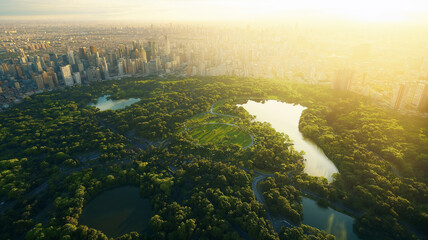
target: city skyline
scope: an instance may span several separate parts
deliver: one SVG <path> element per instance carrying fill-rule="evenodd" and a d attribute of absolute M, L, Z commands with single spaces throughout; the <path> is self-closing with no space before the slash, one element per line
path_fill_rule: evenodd
<path fill-rule="evenodd" d="M 337 0 L 319 1 L 312 0 L 296 1 L 284 1 L 272 0 L 264 1 L 252 0 L 248 1 L 240 0 L 228 1 L 222 0 L 218 1 L 210 0 L 201 1 L 193 0 L 171 0 L 147 1 L 127 0 L 118 2 L 110 0 L 104 1 L 95 0 L 85 1 L 80 0 L 70 1 L 61 0 L 57 1 L 49 0 L 34 1 L 22 0 L 13 1 L 5 0 L 0 0 L 0 20 L 53 20 L 76 21 L 153 21 L 235 21 L 286 20 L 298 18 L 300 20 L 308 19 L 341 20 L 366 23 L 385 22 L 389 23 L 402 22 L 411 22 L 428 23 L 427 15 L 428 11 L 428 1 L 418 0 L 412 0 L 406 1 L 402 0 L 388 1 L 384 0 L 342 1 Z"/>

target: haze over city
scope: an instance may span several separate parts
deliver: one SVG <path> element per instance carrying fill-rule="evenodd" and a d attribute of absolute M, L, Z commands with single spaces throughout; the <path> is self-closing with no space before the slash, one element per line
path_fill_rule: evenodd
<path fill-rule="evenodd" d="M 24 0 L 0 0 L 0 15 L 3 20 L 52 20 L 83 21 L 87 20 L 108 21 L 149 21 L 153 22 L 164 21 L 230 21 L 289 20 L 294 18 L 309 19 L 342 20 L 368 22 L 391 22 L 404 21 L 408 22 L 427 21 L 428 7 L 428 2 L 424 0 L 369 0 L 353 1 L 331 0 L 320 1 L 316 0 L 290 1 L 274 0 L 202 0 L 162 0 L 152 1 L 130 0 L 119 1 L 111 0 L 75 0 L 71 1 L 63 0 L 42 0 L 38 1 Z"/>

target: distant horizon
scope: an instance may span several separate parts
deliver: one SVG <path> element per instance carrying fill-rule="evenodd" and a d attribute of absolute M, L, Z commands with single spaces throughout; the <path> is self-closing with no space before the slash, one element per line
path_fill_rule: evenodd
<path fill-rule="evenodd" d="M 232 22 L 283 21 L 298 20 L 311 21 L 338 21 L 368 23 L 428 23 L 428 1 L 420 0 L 375 0 L 345 1 L 334 0 L 320 1 L 313 0 L 291 1 L 268 0 L 264 1 L 256 0 L 234 0 L 230 1 L 222 0 L 206 0 L 202 1 L 194 0 L 167 0 L 149 1 L 125 0 L 118 2 L 111 0 L 91 0 L 87 1 L 79 0 L 70 1 L 62 0 L 42 0 L 38 1 L 20 0 L 0 0 L 0 21 L 58 21 L 81 22 L 89 21 L 126 22 L 217 22 L 228 21 Z"/>

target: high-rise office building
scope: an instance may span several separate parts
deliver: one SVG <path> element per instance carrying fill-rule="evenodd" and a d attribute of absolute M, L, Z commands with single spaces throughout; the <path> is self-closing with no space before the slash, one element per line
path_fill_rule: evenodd
<path fill-rule="evenodd" d="M 118 75 L 121 76 L 125 74 L 127 70 L 126 62 L 124 58 L 120 58 L 119 60 L 118 58 Z"/>
<path fill-rule="evenodd" d="M 5 74 L 6 75 L 8 71 L 8 67 L 6 63 L 2 63 L 2 65 L 0 67 L 0 73 Z"/>
<path fill-rule="evenodd" d="M 44 85 L 42 76 L 40 75 L 33 75 L 33 77 L 32 77 L 34 80 L 36 84 L 38 90 L 42 90 L 44 89 Z"/>
<path fill-rule="evenodd" d="M 43 79 L 43 81 L 45 85 L 48 84 L 48 73 L 45 71 L 43 71 L 41 75 Z"/>
<path fill-rule="evenodd" d="M 61 67 L 61 72 L 63 77 L 64 83 L 66 86 L 70 86 L 74 85 L 74 80 L 73 80 L 71 67 L 70 65 L 66 65 L 66 66 Z"/>
<path fill-rule="evenodd" d="M 405 100 L 407 96 L 409 88 L 408 89 L 408 85 L 403 83 L 396 87 L 393 92 L 393 95 L 391 103 L 391 107 L 394 109 L 400 109 L 404 108 L 405 104 Z"/>
<path fill-rule="evenodd" d="M 79 54 L 81 59 L 87 59 L 87 51 L 86 47 L 82 47 L 80 48 L 79 49 Z"/>
<path fill-rule="evenodd" d="M 54 71 L 52 67 L 50 69 L 49 67 L 46 71 L 49 77 L 51 77 L 53 82 L 56 85 L 54 86 L 59 86 L 59 83 L 57 75 Z"/>
<path fill-rule="evenodd" d="M 143 42 L 140 40 L 136 41 L 133 41 L 133 50 L 141 49 L 143 46 Z"/>
<path fill-rule="evenodd" d="M 157 59 L 153 59 L 148 62 L 148 69 L 150 74 L 155 74 L 159 72 L 159 67 L 160 63 L 159 65 L 160 59 L 158 62 Z"/>
<path fill-rule="evenodd" d="M 123 62 L 119 61 L 118 64 L 118 75 L 120 76 L 124 75 L 124 67 Z"/>
<path fill-rule="evenodd" d="M 87 81 L 91 82 L 94 81 L 100 81 L 101 79 L 100 69 L 97 67 L 91 67 L 89 68 L 88 68 L 86 72 L 87 74 Z"/>
<path fill-rule="evenodd" d="M 67 53 L 68 63 L 72 65 L 73 65 L 77 62 L 75 62 L 74 52 L 72 51 L 68 51 Z"/>
<path fill-rule="evenodd" d="M 73 75 L 74 83 L 80 85 L 81 83 L 81 76 L 79 72 L 77 72 L 73 73 Z"/>
<path fill-rule="evenodd" d="M 21 78 L 23 77 L 23 73 L 21 67 L 18 65 L 15 66 L 17 76 Z"/>
<path fill-rule="evenodd" d="M 345 91 L 350 90 L 353 76 L 354 75 L 354 71 L 350 69 L 344 68 L 337 71 L 333 84 L 333 89 L 338 90 Z"/>
<path fill-rule="evenodd" d="M 419 83 L 412 83 L 407 85 L 409 89 L 408 92 L 407 103 L 412 106 L 417 107 L 418 107 L 422 99 L 423 94 L 425 86 L 425 84 Z"/>
<path fill-rule="evenodd" d="M 49 88 L 53 89 L 54 87 L 55 89 L 55 85 L 54 82 L 53 77 L 48 75 L 48 82 Z"/>
<path fill-rule="evenodd" d="M 43 70 L 40 59 L 39 61 L 36 62 L 36 68 L 37 72 L 41 73 Z"/>
<path fill-rule="evenodd" d="M 95 54 L 97 51 L 97 47 L 95 45 L 91 45 L 93 46 L 90 46 L 90 50 L 91 54 Z"/>
<path fill-rule="evenodd" d="M 147 54 L 148 59 L 147 59 L 148 61 L 152 60 L 156 60 L 155 59 L 158 54 L 158 50 L 159 50 L 157 42 L 151 41 L 148 42 L 149 46 L 149 52 Z"/>
<path fill-rule="evenodd" d="M 422 93 L 421 91 L 421 96 L 420 101 L 418 107 L 418 109 L 419 111 L 428 112 L 428 84 L 425 84 Z"/>
<path fill-rule="evenodd" d="M 171 53 L 170 47 L 170 43 L 168 37 L 169 36 L 165 36 L 165 54 L 168 55 Z"/>
<path fill-rule="evenodd" d="M 143 61 L 147 62 L 148 61 L 147 58 L 147 54 L 144 48 L 141 48 L 140 51 L 140 56 L 143 60 Z"/>

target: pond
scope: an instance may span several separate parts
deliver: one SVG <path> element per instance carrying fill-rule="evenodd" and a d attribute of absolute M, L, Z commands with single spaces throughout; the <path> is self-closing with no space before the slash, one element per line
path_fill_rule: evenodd
<path fill-rule="evenodd" d="M 357 240 L 359 239 L 353 231 L 354 218 L 330 208 L 325 208 L 318 205 L 317 202 L 311 199 L 304 197 L 302 201 L 303 209 L 303 219 L 302 223 L 325 231 L 335 236 L 337 240 Z"/>
<path fill-rule="evenodd" d="M 116 100 L 108 99 L 109 95 L 105 95 L 103 96 L 98 98 L 96 104 L 91 103 L 89 106 L 94 106 L 102 111 L 109 110 L 113 110 L 124 109 L 124 108 L 133 104 L 141 100 L 140 98 L 133 98 Z"/>
<path fill-rule="evenodd" d="M 109 237 L 116 237 L 132 231 L 140 232 L 149 232 L 149 221 L 152 216 L 152 211 L 149 199 L 144 199 L 140 197 L 140 191 L 138 187 L 130 186 L 124 186 L 108 190 L 103 192 L 88 203 L 88 205 L 84 208 L 81 216 L 79 220 L 79 224 L 100 230 Z"/>
<path fill-rule="evenodd" d="M 299 121 L 302 113 L 306 108 L 300 105 L 295 105 L 274 100 L 268 100 L 263 103 L 249 100 L 247 103 L 236 106 L 241 106 L 251 114 L 256 116 L 256 121 L 267 122 L 277 131 L 287 134 L 292 141 L 296 150 L 305 152 L 304 157 L 306 159 L 305 166 L 305 172 L 313 176 L 321 176 L 327 178 L 330 182 L 332 179 L 332 174 L 338 172 L 338 170 L 333 163 L 315 143 L 308 139 L 303 137 L 302 133 L 299 130 Z"/>

